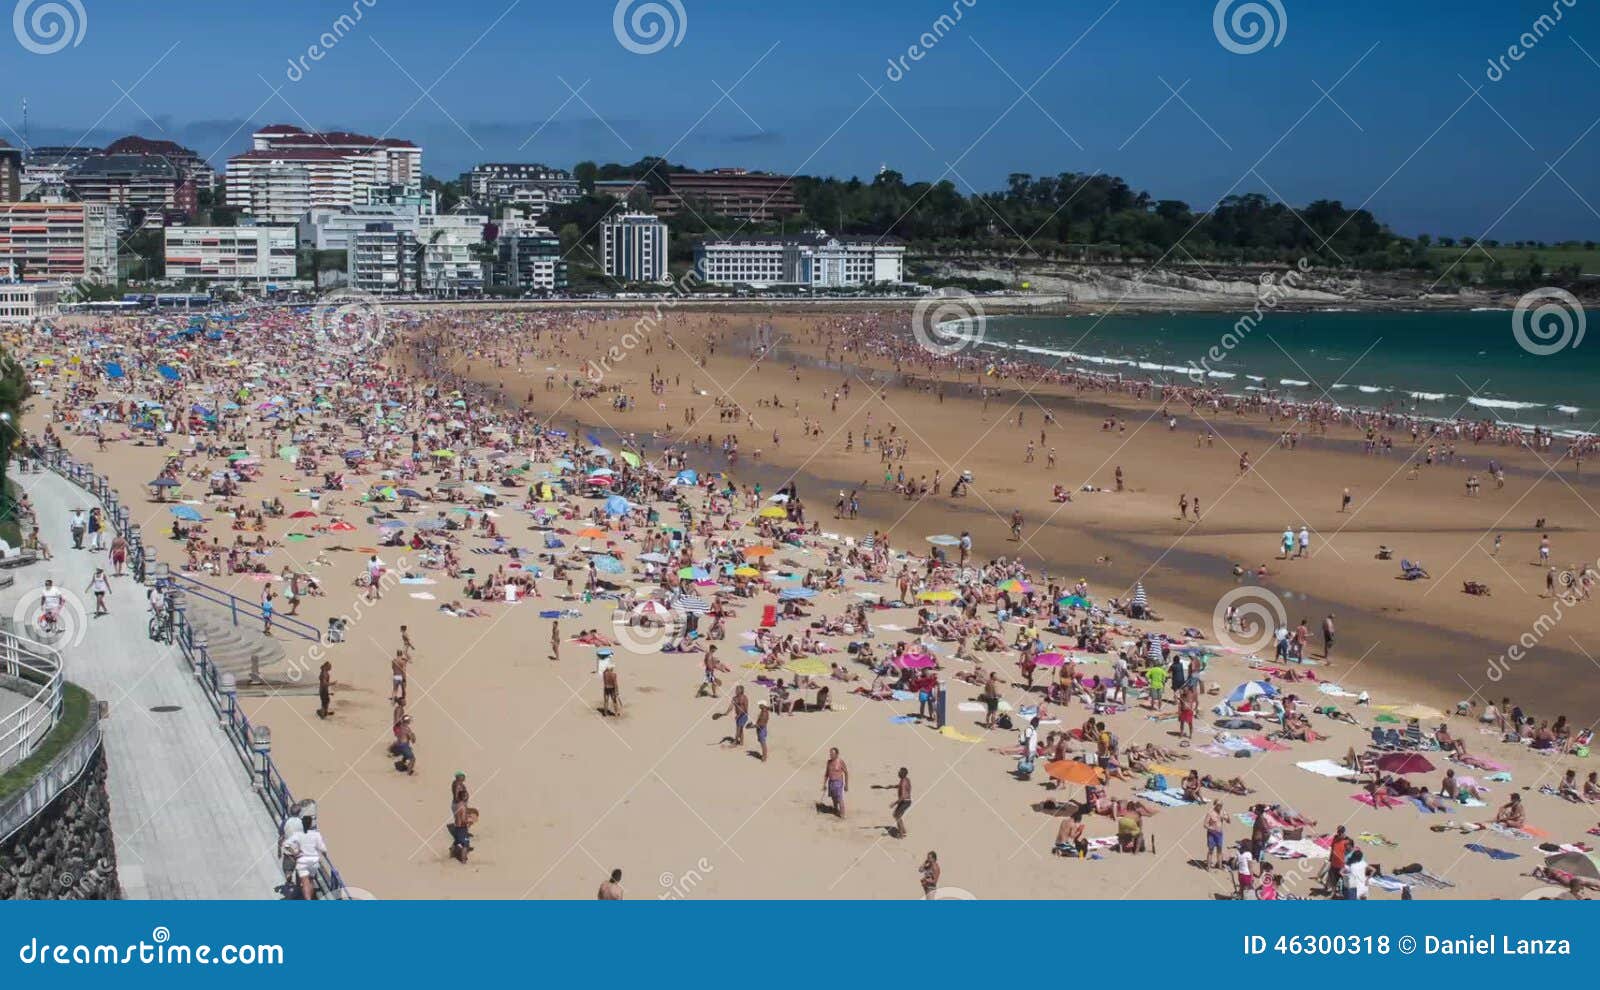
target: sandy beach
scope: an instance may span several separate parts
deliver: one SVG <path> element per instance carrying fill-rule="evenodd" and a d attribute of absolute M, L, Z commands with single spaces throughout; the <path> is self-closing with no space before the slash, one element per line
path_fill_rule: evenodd
<path fill-rule="evenodd" d="M 1187 772 L 1243 780 L 1249 795 L 1204 791 L 1222 802 L 1229 848 L 1252 836 L 1238 816 L 1258 803 L 1294 813 L 1269 854 L 1284 893 L 1313 897 L 1328 851 L 1316 842 L 1342 825 L 1386 875 L 1416 863 L 1441 882 L 1410 887 L 1415 897 L 1520 897 L 1539 886 L 1540 841 L 1579 848 L 1600 818 L 1589 804 L 1540 791 L 1593 772 L 1593 758 L 1506 741 L 1477 719 L 1486 701 L 1585 732 L 1600 714 L 1600 680 L 1589 654 L 1600 620 L 1582 596 L 1586 566 L 1600 557 L 1591 483 L 1557 449 L 1528 449 L 1502 436 L 1413 438 L 1397 423 L 1391 453 L 1365 453 L 1361 428 L 1087 382 L 1048 382 L 861 342 L 908 339 L 900 319 L 869 312 L 673 311 L 641 331 L 637 313 L 435 309 L 386 315 L 385 350 L 344 347 L 286 312 L 247 315 L 215 341 L 174 342 L 149 325 L 79 324 L 8 341 L 44 387 L 29 408 L 28 434 L 92 462 L 138 506 L 147 536 L 165 532 L 175 517 L 145 486 L 182 450 L 179 498 L 205 516 L 205 540 L 263 539 L 247 573 L 196 574 L 252 603 L 286 571 L 315 578 L 323 593 L 301 597 L 295 616 L 319 628 L 348 615 L 345 643 L 332 645 L 333 715 L 319 718 L 310 645 L 277 633 L 299 678 L 245 704 L 274 730 L 274 754 L 298 793 L 317 798 L 325 836 L 346 880 L 382 897 L 587 897 L 617 867 L 629 897 L 919 897 L 918 864 L 937 849 L 944 897 L 1233 897 L 1233 873 L 1206 869 L 1205 805 L 1158 803 L 1141 823 L 1146 852 L 1051 855 L 1063 818 L 1035 805 L 1083 798 L 1081 785 L 1049 789 L 1044 756 L 1027 780 L 1015 772 L 1022 708 L 1034 705 L 1011 642 L 1054 612 L 1101 628 L 1112 649 L 1079 649 L 1067 632 L 1040 635 L 1083 679 L 1111 677 L 1117 653 L 1158 632 L 1206 657 L 1194 744 L 1180 745 L 1174 701 L 1153 709 L 1137 687 L 1106 721 L 1122 753 L 1151 743 L 1172 754 L 1107 785 L 1108 800 L 1127 801 L 1159 773 L 1174 790 Z M 654 587 L 639 559 L 646 534 L 683 526 L 682 505 L 705 530 L 671 554 L 709 564 L 708 539 L 737 559 L 746 545 L 775 545 L 761 589 L 728 595 L 719 698 L 699 697 L 704 654 L 641 649 L 613 619 Z M 918 719 L 916 693 L 881 701 L 855 692 L 875 679 L 846 649 L 864 636 L 809 628 L 867 603 L 898 598 L 902 572 L 910 594 L 942 590 L 1005 643 L 961 660 L 959 642 L 911 633 L 928 601 L 867 612 L 878 655 L 921 639 L 949 698 L 945 733 Z M 1380 728 L 1404 729 L 1413 716 L 1427 737 L 1443 722 L 1473 762 L 1423 751 L 1433 769 L 1402 775 L 1435 791 L 1447 768 L 1485 788 L 1482 801 L 1425 814 L 1410 797 L 1364 805 L 1364 783 L 1322 775 Z M 724 743 L 732 719 L 713 719 L 743 682 L 756 709 L 774 673 L 831 688 L 831 710 L 772 717 L 769 758 Z M 591 437 L 641 462 L 604 461 L 651 493 L 674 477 L 667 450 L 704 476 L 726 471 L 731 498 L 703 484 L 596 524 Z M 1220 728 L 1213 707 L 1257 680 L 1311 708 L 1333 704 L 1355 722 L 1308 713 L 1317 741 L 1274 739 L 1276 711 L 1242 715 L 1257 729 Z M 550 533 L 574 548 L 609 544 L 629 598 L 586 596 L 580 565 L 571 598 L 540 554 Z M 808 619 L 778 619 L 773 635 L 818 638 L 822 673 L 803 675 L 756 644 L 764 607 L 802 587 Z M 403 624 L 414 644 L 405 707 L 417 735 L 415 776 L 394 769 L 390 672 Z M 466 865 L 449 857 L 452 776 L 464 772 L 480 818 Z M 926 568 L 930 534 L 971 534 L 973 580 Z M 535 568 L 535 599 L 470 601 L 464 582 Z M 603 716 L 597 648 L 570 639 L 590 628 L 612 639 L 623 714 Z M 1013 728 L 984 730 L 984 687 L 955 676 L 996 670 Z M 416 521 L 457 508 L 454 578 Z M 233 495 L 209 496 L 207 479 L 242 448 L 260 460 Z M 1081 695 L 1047 705 L 1038 736 L 1081 728 L 1090 712 Z M 850 768 L 846 815 L 827 810 L 823 766 L 835 746 Z M 135 426 L 137 398 L 159 401 L 178 424 L 161 447 Z M 1271 624 L 1310 630 L 1305 665 L 1275 661 Z M 1442 827 L 1489 823 L 1513 793 L 1528 805 L 1524 833 Z M 383 583 L 379 602 L 355 585 L 373 554 L 416 581 Z M 1030 581 L 1029 618 L 997 619 L 1003 579 Z M 760 512 L 790 483 L 805 506 L 804 526 Z M 898 767 L 915 785 L 904 839 L 891 830 Z M 1055 607 L 1044 592 L 1082 583 L 1099 613 Z M 121 354 L 126 378 L 107 378 L 88 348 L 91 336 Z M 289 512 L 238 524 L 222 512 L 277 498 Z M 234 400 L 219 429 L 170 411 Z M 1273 618 L 1230 631 L 1221 616 L 1229 601 Z M 1121 815 L 1085 815 L 1087 837 L 1115 840 Z M 1117 613 L 1139 583 L 1159 620 Z M 378 493 L 387 485 L 436 492 L 405 509 Z M 176 568 L 207 556 L 162 539 L 159 554 Z M 1280 558 L 1280 535 L 1307 527 L 1305 555 Z M 1574 576 L 1561 599 L 1545 594 L 1549 568 Z M 551 659 L 551 609 L 563 610 L 559 659 Z M 379 546 L 386 518 L 415 543 Z M 1423 563 L 1429 578 L 1403 580 L 1399 559 Z M 1338 635 L 1324 658 L 1320 628 L 1332 614 Z M 901 478 L 936 490 L 914 498 L 894 489 Z M 482 616 L 451 615 L 439 606 L 460 599 Z M 1097 757 L 1094 738 L 1073 741 L 1074 757 Z M 831 679 L 826 663 L 841 664 L 861 681 Z M 948 492 L 965 471 L 975 479 L 963 497 Z M 527 488 L 557 483 L 547 502 Z M 61 553 L 66 534 L 42 534 Z"/>

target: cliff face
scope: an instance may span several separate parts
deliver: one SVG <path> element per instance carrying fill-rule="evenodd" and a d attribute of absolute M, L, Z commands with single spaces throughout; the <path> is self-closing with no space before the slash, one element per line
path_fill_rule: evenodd
<path fill-rule="evenodd" d="M 102 749 L 75 783 L 61 792 L 42 814 L 0 847 L 0 899 L 69 900 L 121 899 L 111 827 L 109 801 L 105 786 L 106 762 Z"/>

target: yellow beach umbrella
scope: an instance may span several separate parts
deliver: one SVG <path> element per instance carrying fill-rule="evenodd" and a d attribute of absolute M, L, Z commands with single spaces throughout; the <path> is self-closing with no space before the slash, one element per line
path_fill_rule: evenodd
<path fill-rule="evenodd" d="M 933 602 L 946 602 L 955 600 L 958 596 L 954 591 L 946 590 L 941 590 L 937 591 L 924 591 L 917 595 L 918 600 Z"/>
<path fill-rule="evenodd" d="M 758 514 L 761 517 L 782 519 L 787 518 L 787 511 L 783 508 L 779 506 L 769 506 L 760 510 Z"/>

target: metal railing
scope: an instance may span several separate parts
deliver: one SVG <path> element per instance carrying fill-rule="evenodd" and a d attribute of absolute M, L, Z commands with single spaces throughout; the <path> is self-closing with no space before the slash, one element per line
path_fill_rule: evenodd
<path fill-rule="evenodd" d="M 219 723 L 251 777 L 253 785 L 270 817 L 275 832 L 281 828 L 295 802 L 289 786 L 270 755 L 270 730 L 252 724 L 239 707 L 233 674 L 219 672 L 211 659 L 203 634 L 197 634 L 190 624 L 180 594 L 172 605 L 176 643 L 219 719 Z M 136 581 L 143 583 L 158 570 L 154 551 L 143 543 L 137 525 L 129 525 L 127 508 L 122 506 L 108 479 L 56 447 L 43 452 L 42 461 L 56 472 L 101 500 L 114 527 L 123 534 L 129 545 L 129 558 Z M 335 899 L 348 899 L 347 887 L 329 858 L 324 855 L 314 883 L 319 895 Z M 168 574 L 164 580 L 172 580 L 180 575 Z M 209 587 L 190 580 L 201 588 Z M 195 593 L 186 587 L 185 594 Z"/>
<path fill-rule="evenodd" d="M 60 654 L 51 647 L 25 639 L 10 631 L 0 630 L 0 684 L 24 695 L 27 699 L 21 707 L 0 717 L 0 769 L 7 768 L 33 754 L 59 720 L 62 711 L 64 682 Z"/>
<path fill-rule="evenodd" d="M 175 588 L 187 595 L 228 608 L 233 625 L 240 625 L 241 616 L 252 623 L 261 623 L 266 615 L 258 604 L 178 572 L 170 572 L 165 575 Z M 307 641 L 318 643 L 322 641 L 321 631 L 316 627 L 299 619 L 275 611 L 272 615 L 272 627 Z"/>
<path fill-rule="evenodd" d="M 7 841 L 44 811 L 65 790 L 74 784 L 91 764 L 101 745 L 98 704 L 89 704 L 87 723 L 72 744 L 38 771 L 25 789 L 0 802 L 0 844 Z"/>

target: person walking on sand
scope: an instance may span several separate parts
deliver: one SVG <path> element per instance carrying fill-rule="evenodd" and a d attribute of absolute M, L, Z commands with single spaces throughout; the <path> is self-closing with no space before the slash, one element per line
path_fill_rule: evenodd
<path fill-rule="evenodd" d="M 1340 513 L 1347 513 L 1352 501 L 1352 496 L 1349 488 L 1345 487 L 1342 492 Z"/>
<path fill-rule="evenodd" d="M 890 810 L 894 821 L 894 834 L 897 839 L 904 839 L 908 833 L 903 817 L 912 805 L 912 786 L 909 776 L 908 768 L 900 767 L 898 773 L 898 780 L 896 786 L 896 796 Z"/>
<path fill-rule="evenodd" d="M 402 651 L 397 650 L 391 662 L 392 692 L 391 701 L 397 705 L 403 706 L 406 702 L 407 680 L 407 671 L 408 661 Z"/>
<path fill-rule="evenodd" d="M 848 790 L 849 774 L 847 765 L 841 757 L 838 748 L 830 748 L 829 757 L 825 766 L 823 788 L 831 803 L 834 814 L 841 819 L 845 816 L 845 796 Z"/>
<path fill-rule="evenodd" d="M 270 586 L 264 586 L 259 605 L 263 622 L 263 635 L 271 636 L 272 632 L 272 625 L 274 605 L 273 600 L 274 596 Z"/>
<path fill-rule="evenodd" d="M 1331 657 L 1331 651 L 1333 647 L 1335 638 L 1335 615 L 1330 612 L 1322 622 L 1323 656 L 1325 660 Z"/>
<path fill-rule="evenodd" d="M 561 639 L 559 627 L 559 621 L 552 621 L 550 637 L 550 660 L 554 662 L 560 660 L 560 647 Z"/>
<path fill-rule="evenodd" d="M 920 884 L 925 900 L 935 900 L 940 884 L 940 880 L 942 873 L 936 851 L 929 851 L 919 869 Z"/>

